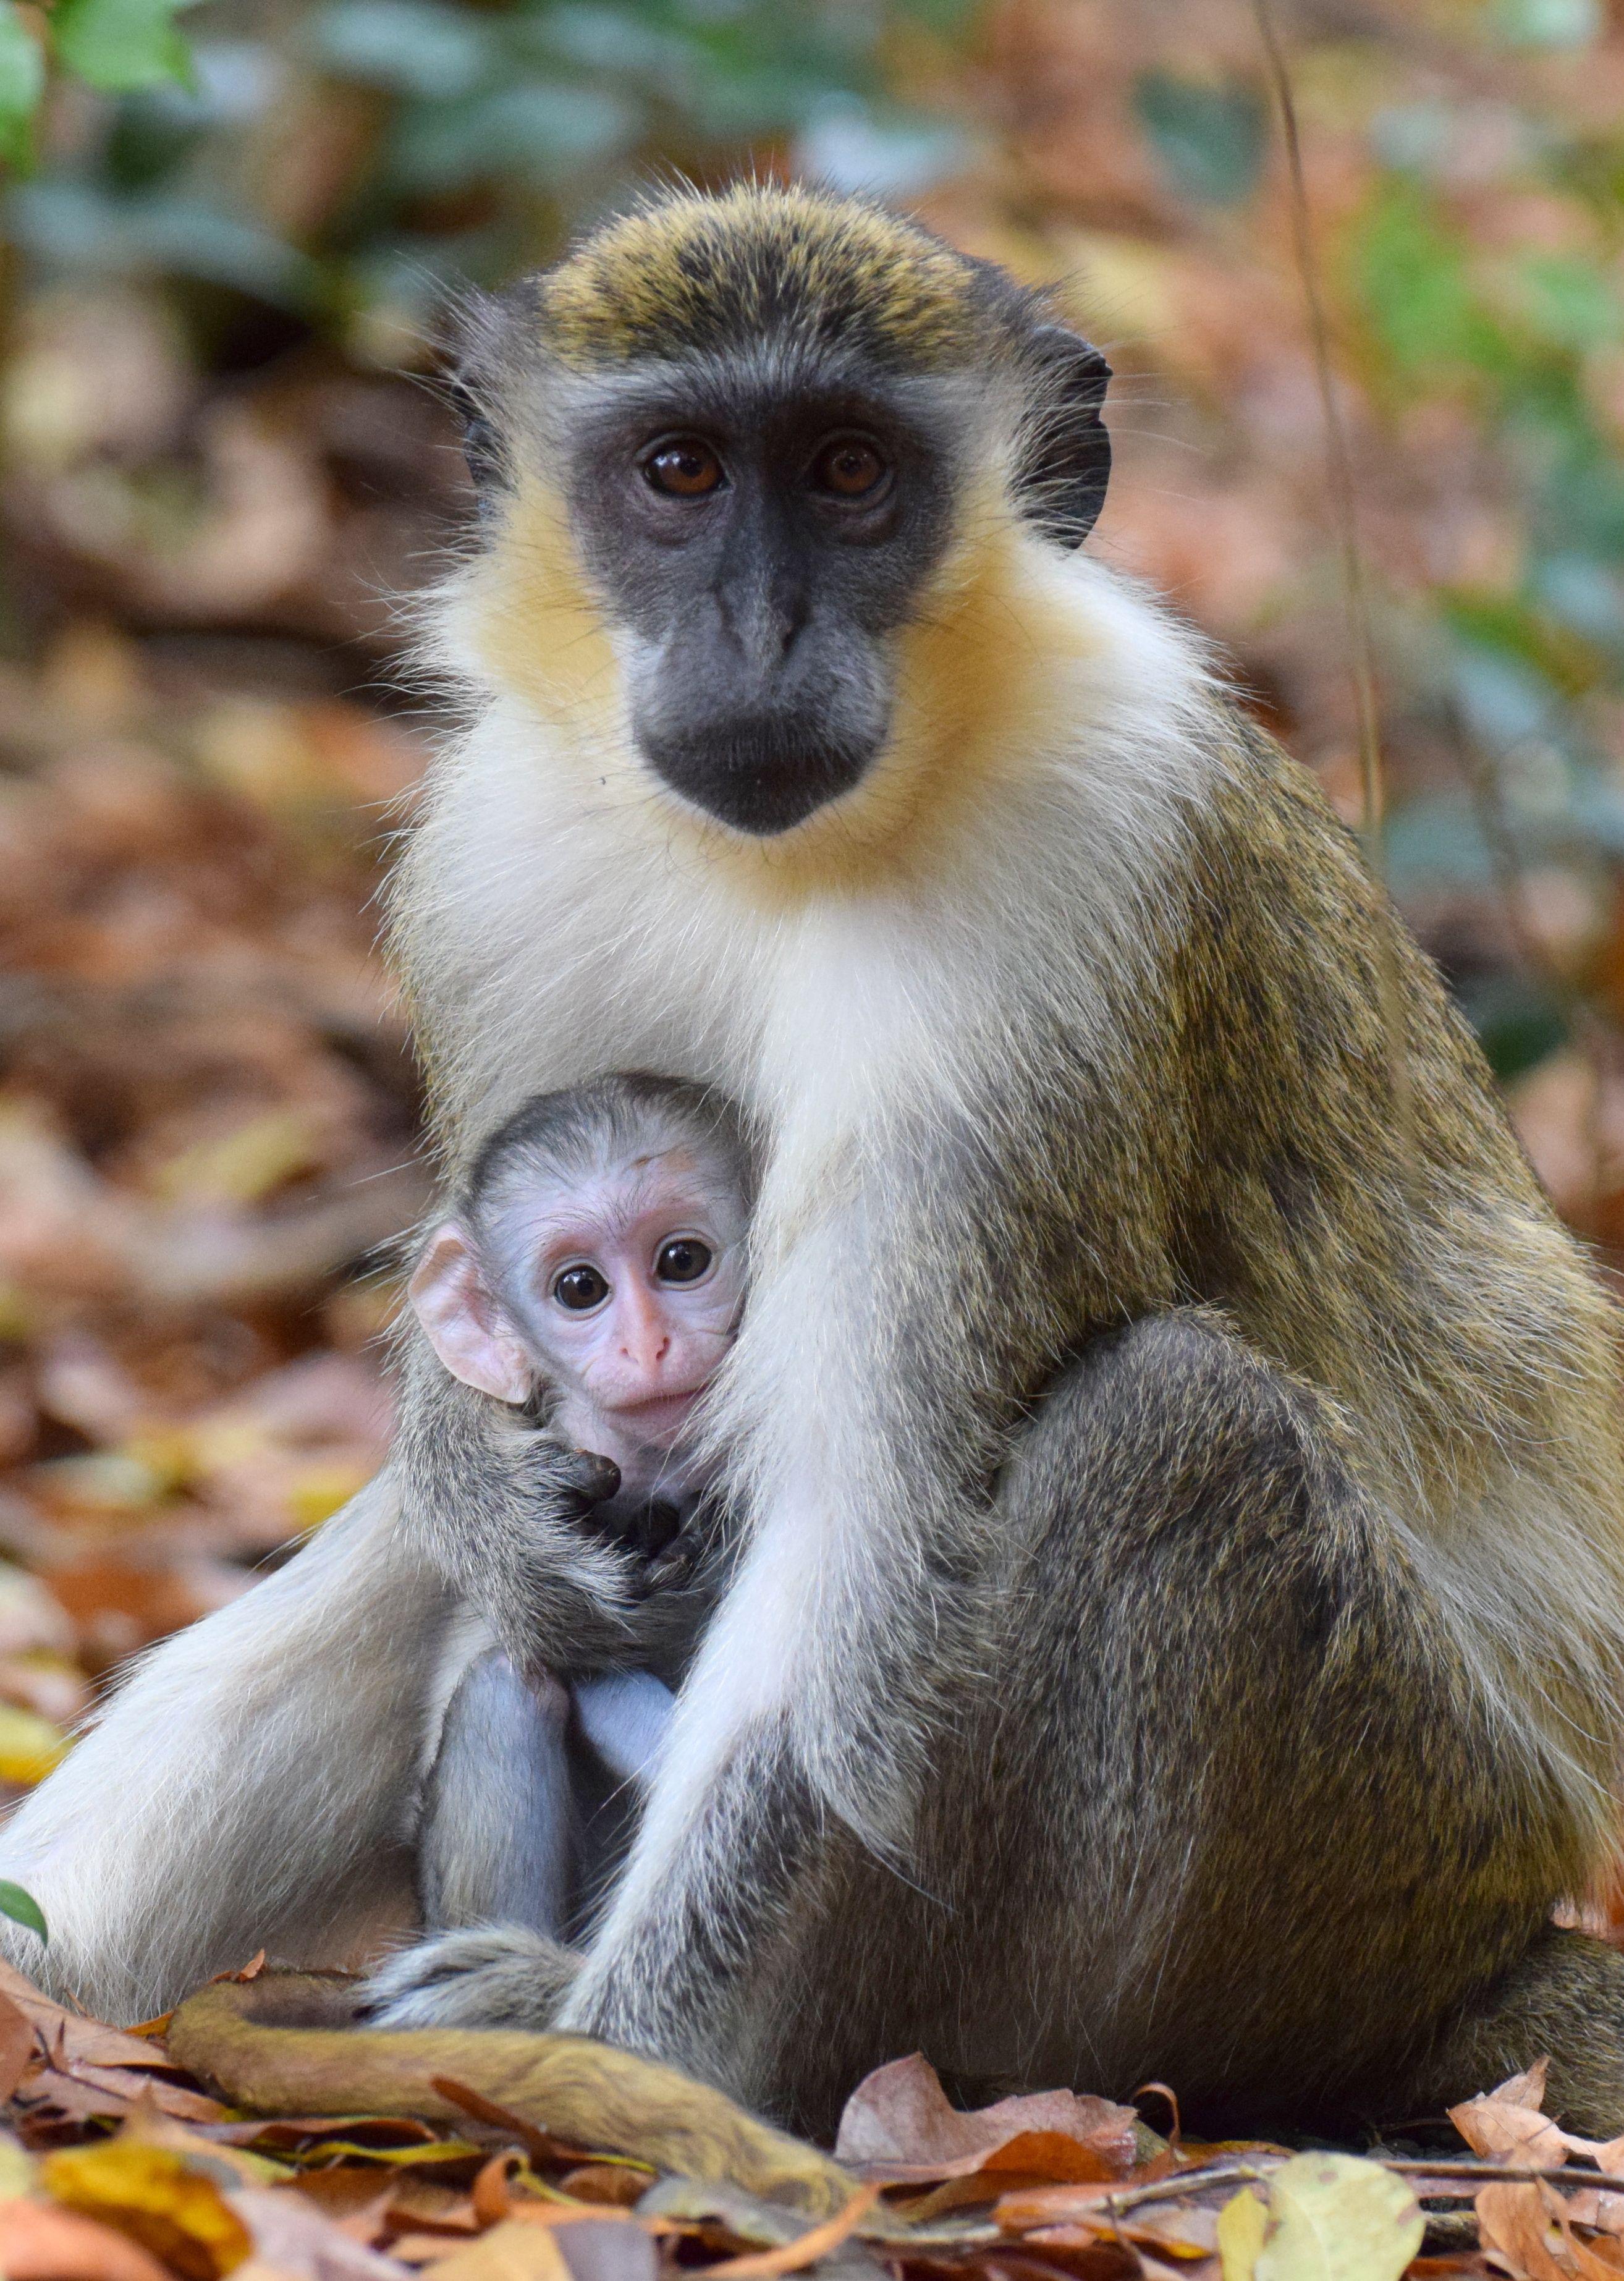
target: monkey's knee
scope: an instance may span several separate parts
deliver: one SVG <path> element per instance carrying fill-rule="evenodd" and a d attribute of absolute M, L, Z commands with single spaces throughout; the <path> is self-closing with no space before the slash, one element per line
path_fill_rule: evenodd
<path fill-rule="evenodd" d="M 1604 2140 L 1624 2135 L 1624 1954 L 1581 1933 L 1548 1925 L 1519 1962 L 1461 2008 L 1435 2048 L 1418 2092 L 1420 2104 L 1437 2108 L 1457 2104 L 1544 2060 L 1551 2061 L 1543 2109 L 1570 2130 Z"/>
<path fill-rule="evenodd" d="M 1195 1583 L 1288 1540 L 1299 1556 L 1317 1536 L 1359 1566 L 1359 1554 L 1389 1536 L 1354 1483 L 1343 1460 L 1340 1430 L 1313 1391 L 1255 1353 L 1215 1312 L 1187 1308 L 1151 1317 L 1096 1339 L 1047 1389 L 1005 1472 L 1004 1496 L 1027 1542 L 1040 1536 L 1070 1565 L 1095 1566 L 1103 1557 Z"/>

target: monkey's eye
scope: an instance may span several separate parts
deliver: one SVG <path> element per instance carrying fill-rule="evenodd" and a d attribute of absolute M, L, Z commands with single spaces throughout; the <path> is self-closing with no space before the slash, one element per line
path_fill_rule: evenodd
<path fill-rule="evenodd" d="M 564 1269 L 555 1279 L 552 1287 L 553 1297 L 563 1307 L 573 1311 L 587 1311 L 599 1305 L 609 1295 L 609 1286 L 599 1270 L 583 1262 Z"/>
<path fill-rule="evenodd" d="M 723 468 L 715 451 L 699 438 L 680 437 L 661 444 L 643 462 L 644 477 L 655 491 L 680 498 L 700 498 L 715 491 L 723 482 Z"/>
<path fill-rule="evenodd" d="M 655 1275 L 661 1281 L 672 1284 L 692 1283 L 703 1276 L 713 1262 L 712 1249 L 700 1240 L 692 1237 L 677 1237 L 668 1241 L 660 1249 L 654 1264 Z"/>
<path fill-rule="evenodd" d="M 812 466 L 809 477 L 816 489 L 844 500 L 862 500 L 878 492 L 890 474 L 889 467 L 877 447 L 868 439 L 860 436 L 836 437 L 823 446 Z"/>

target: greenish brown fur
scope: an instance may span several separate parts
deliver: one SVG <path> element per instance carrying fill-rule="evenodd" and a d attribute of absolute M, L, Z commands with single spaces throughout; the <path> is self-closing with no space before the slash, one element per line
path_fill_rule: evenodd
<path fill-rule="evenodd" d="M 963 259 L 906 221 L 853 201 L 833 203 L 795 188 L 744 183 L 716 197 L 680 196 L 651 204 L 597 232 L 540 282 L 540 303 L 546 337 L 565 363 L 586 368 L 647 357 L 667 358 L 737 347 L 786 328 L 809 344 L 818 340 L 888 365 L 928 369 L 963 359 L 972 314 L 971 269 Z"/>

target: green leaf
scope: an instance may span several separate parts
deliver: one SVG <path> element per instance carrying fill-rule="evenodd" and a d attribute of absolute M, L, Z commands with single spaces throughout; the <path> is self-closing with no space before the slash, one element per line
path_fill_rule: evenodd
<path fill-rule="evenodd" d="M 416 187 L 446 189 L 501 174 L 553 186 L 562 186 L 585 167 L 616 158 L 635 144 L 642 115 L 630 103 L 603 89 L 523 80 L 464 103 L 414 105 L 399 125 L 393 159 L 400 178 Z"/>
<path fill-rule="evenodd" d="M 438 4 L 438 0 L 341 0 L 317 17 L 310 34 L 319 60 L 337 74 L 390 88 L 406 93 L 451 101 L 471 93 L 497 70 L 500 56 L 495 28 L 468 11 Z"/>
<path fill-rule="evenodd" d="M 1599 35 L 1605 25 L 1605 12 L 1599 0 L 1501 0 L 1493 12 L 1496 28 L 1510 43 L 1522 46 L 1568 49 L 1587 46 Z"/>
<path fill-rule="evenodd" d="M 1461 241 L 1442 226 L 1435 205 L 1410 184 L 1394 182 L 1363 217 L 1352 246 L 1356 286 L 1389 359 L 1406 374 L 1463 367 L 1508 382 L 1517 373 L 1516 357 L 1504 329 L 1484 307 L 1470 277 Z"/>
<path fill-rule="evenodd" d="M 50 19 L 56 53 L 64 66 L 91 86 L 108 92 L 124 92 L 172 81 L 188 83 L 191 77 L 189 50 L 173 22 L 178 0 L 59 0 Z"/>
<path fill-rule="evenodd" d="M 45 1918 L 37 1902 L 22 1886 L 7 1880 L 0 1879 L 0 1913 L 18 1922 L 36 1934 L 43 1944 L 49 1937 Z"/>
<path fill-rule="evenodd" d="M 1135 84 L 1134 103 L 1141 125 L 1176 187 L 1185 195 L 1208 204 L 1235 203 L 1249 196 L 1258 181 L 1266 145 L 1267 109 L 1257 89 L 1240 82 L 1218 85 L 1159 70 L 1142 73 Z"/>
<path fill-rule="evenodd" d="M 43 52 L 12 0 L 0 0 L 0 159 L 17 166 L 27 166 L 32 159 L 32 120 L 43 89 L 45 73 Z"/>

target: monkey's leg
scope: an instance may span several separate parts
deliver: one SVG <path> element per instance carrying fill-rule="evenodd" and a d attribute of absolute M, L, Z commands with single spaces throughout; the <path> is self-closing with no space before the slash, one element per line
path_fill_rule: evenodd
<path fill-rule="evenodd" d="M 802 2129 L 826 2131 L 864 2069 L 916 2045 L 964 2084 L 1128 2091 L 1151 2076 L 1174 2083 L 1200 2128 L 1403 2117 L 1436 2101 L 1441 2041 L 1540 1940 L 1551 1902 L 1581 1881 L 1588 1848 L 1583 1809 L 1528 1726 L 1473 1672 L 1396 1521 L 1362 1485 L 1338 1425 L 1311 1392 L 1262 1362 L 1211 1316 L 1153 1318 L 1096 1344 L 1056 1385 L 1017 1440 L 982 1527 L 986 1570 L 961 1587 L 952 1658 L 937 1659 L 940 1705 L 907 1854 L 866 1847 L 827 1810 L 785 1742 L 784 1711 L 732 1705 L 722 1689 L 764 1627 L 765 1599 L 726 1604 L 684 1699 L 642 1839 L 559 2022 L 684 2063 Z M 439 2020 L 488 2017 L 477 1971 L 465 1990 L 442 1986 Z"/>
<path fill-rule="evenodd" d="M 999 1508 L 1014 1560 L 994 1678 L 977 1718 L 968 1811 L 927 1834 L 924 1867 L 982 1928 L 981 1968 L 1016 1955 L 1037 1987 L 1004 1986 L 1028 2019 L 1028 2056 L 1123 2091 L 1153 2075 L 1172 2082 L 1208 2127 L 1286 2119 L 1333 2124 L 1411 2115 L 1440 2030 L 1540 1942 L 1551 1904 L 1583 1874 L 1587 1809 L 1515 1709 L 1474 1676 L 1399 1523 L 1360 1481 L 1344 1430 L 1311 1390 L 1272 1368 L 1211 1316 L 1155 1318 L 1094 1345 L 1050 1394 L 1005 1472 Z M 952 1865 L 978 1826 L 986 1858 L 1014 1863 L 1010 1880 L 967 1881 Z M 965 2058 L 997 2057 L 983 2029 Z M 1485 2087 L 1467 2071 L 1451 2096 Z"/>
<path fill-rule="evenodd" d="M 427 1782 L 418 1838 L 418 1884 L 424 1925 L 433 1930 L 506 1921 L 560 1937 L 567 1923 L 579 1840 L 565 1740 L 570 1696 L 556 1680 L 527 1684 L 499 1650 L 478 1655 L 459 1682 L 447 1707 L 437 1752 Z"/>
<path fill-rule="evenodd" d="M 1555 2096 L 1592 2125 L 1624 2130 L 1624 2107 L 1583 2089 L 1587 2053 L 1605 2045 L 1614 2091 L 1624 2094 L 1624 1966 L 1543 1929 L 1551 1905 L 1581 1874 L 1584 1845 L 1574 1805 L 1467 1671 L 1398 1526 L 1357 1481 L 1336 1425 L 1310 1392 L 1272 1370 L 1210 1317 L 1175 1315 L 1101 1341 L 1050 1391 L 1003 1470 L 992 1524 L 1005 1565 L 980 1655 L 939 1736 L 914 1855 L 896 1874 L 837 1832 L 737 2013 L 754 2046 L 736 2076 L 769 2110 L 810 2131 L 828 2130 L 863 2069 L 916 2045 L 960 2084 L 993 2092 L 1063 2083 L 1120 2095 L 1156 2076 L 1177 2087 L 1187 2119 L 1204 2132 L 1295 2123 L 1338 2130 L 1433 2111 L 1553 2047 Z"/>
<path fill-rule="evenodd" d="M 675 1699 L 671 1689 L 648 1671 L 615 1673 L 577 1682 L 573 1691 L 582 1734 L 616 1782 L 645 1782 L 648 1778 L 670 1722 Z"/>
<path fill-rule="evenodd" d="M 1417 2111 L 1436 2109 L 1547 2058 L 1551 2060 L 1544 2108 L 1580 2133 L 1605 2140 L 1624 2133 L 1624 1955 L 1597 1939 L 1552 1925 L 1544 1929 L 1512 1968 L 1490 1988 L 1473 1996 L 1446 2030 L 1419 2077 Z"/>
<path fill-rule="evenodd" d="M 352 1945 L 344 1928 L 397 1895 L 410 1908 L 404 1836 L 439 1642 L 455 1604 L 444 1584 L 398 1538 L 392 1479 L 386 1471 L 282 1570 L 143 1658 L 59 1770 L 27 1798 L 0 1836 L 0 1873 L 21 1882 L 42 1903 L 51 1934 L 49 1947 L 9 1922 L 0 1938 L 23 1969 L 111 2020 L 141 2019 L 170 2006 L 210 1975 L 244 1962 L 261 1945 L 281 1957 L 332 1963 Z"/>

